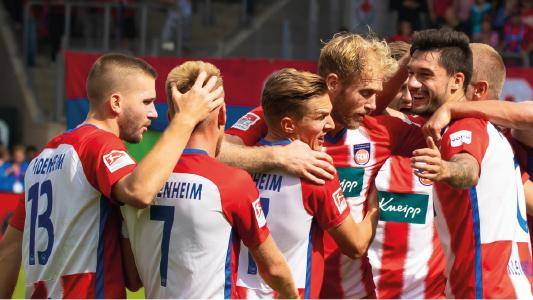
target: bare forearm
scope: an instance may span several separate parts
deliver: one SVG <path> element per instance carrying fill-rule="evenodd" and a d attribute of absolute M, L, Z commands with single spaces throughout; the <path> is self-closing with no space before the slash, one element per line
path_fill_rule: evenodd
<path fill-rule="evenodd" d="M 194 128 L 194 124 L 185 118 L 181 119 L 182 115 L 176 115 L 158 141 L 146 156 L 142 160 L 138 165 L 134 171 L 118 183 L 114 189 L 114 197 L 121 202 L 134 205 L 138 202 L 139 207 L 150 204 L 157 193 L 165 183 L 181 155 L 185 147 Z"/>
<path fill-rule="evenodd" d="M 16 285 L 21 263 L 22 232 L 9 226 L 5 236 L 0 242 L 0 298 L 11 298 Z"/>
<path fill-rule="evenodd" d="M 377 115 L 381 114 L 394 98 L 407 78 L 408 75 L 407 70 L 407 64 L 409 60 L 409 56 L 407 55 L 400 59 L 398 63 L 399 67 L 397 71 L 388 81 L 383 84 L 383 89 L 376 97 L 376 109 L 373 113 L 373 115 Z"/>
<path fill-rule="evenodd" d="M 238 145 L 224 141 L 218 159 L 229 165 L 243 169 L 251 173 L 267 172 L 280 167 L 278 162 L 274 154 L 276 147 L 250 147 L 242 145 Z"/>
<path fill-rule="evenodd" d="M 444 182 L 456 189 L 465 189 L 476 185 L 479 178 L 479 166 L 473 157 L 469 158 L 464 157 L 466 154 L 458 154 L 452 158 L 452 160 L 444 162 L 445 166 L 445 171 L 442 180 Z"/>
<path fill-rule="evenodd" d="M 451 114 L 453 119 L 469 117 L 474 117 L 486 119 L 495 124 L 504 127 L 516 129 L 533 129 L 533 101 L 528 101 L 517 103 L 505 101 L 493 100 L 489 100 L 485 101 L 473 101 L 449 103 L 451 110 Z"/>
<path fill-rule="evenodd" d="M 273 289 L 279 293 L 279 297 L 283 299 L 292 298 L 297 298 L 298 296 L 296 287 L 292 278 L 290 270 L 287 263 L 280 263 L 278 267 L 279 270 L 277 274 L 259 271 L 264 281 Z"/>

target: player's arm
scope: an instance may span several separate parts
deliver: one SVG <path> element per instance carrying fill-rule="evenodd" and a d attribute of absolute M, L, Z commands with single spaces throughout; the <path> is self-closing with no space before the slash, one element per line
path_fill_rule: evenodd
<path fill-rule="evenodd" d="M 430 180 L 434 182 L 444 182 L 454 188 L 463 189 L 476 185 L 479 179 L 480 167 L 475 157 L 468 153 L 464 152 L 455 154 L 447 161 L 442 159 L 441 154 L 431 137 L 427 137 L 428 148 L 418 149 L 413 152 L 412 163 L 413 169 L 417 170 L 415 173 L 418 177 Z"/>
<path fill-rule="evenodd" d="M 385 109 L 395 97 L 398 92 L 408 76 L 407 67 L 410 58 L 409 51 L 410 45 L 406 43 L 402 43 L 404 45 L 399 48 L 404 47 L 408 48 L 404 50 L 407 52 L 402 56 L 398 62 L 398 70 L 394 73 L 392 77 L 387 80 L 383 85 L 383 90 L 376 95 L 376 110 L 371 114 L 376 115 L 382 114 Z M 401 43 L 396 43 L 399 45 Z"/>
<path fill-rule="evenodd" d="M 505 101 L 493 100 L 475 101 L 447 102 L 438 109 L 426 123 L 423 128 L 424 133 L 432 137 L 438 142 L 441 138 L 441 130 L 447 126 L 451 120 L 470 117 L 485 119 L 499 126 L 515 129 L 514 131 L 523 135 L 529 133 L 529 137 L 533 136 L 533 101 L 528 101 L 517 103 Z"/>
<path fill-rule="evenodd" d="M 529 180 L 528 180 L 523 184 L 524 188 L 526 204 L 526 210 L 528 215 L 533 216 L 533 181 Z"/>
<path fill-rule="evenodd" d="M 125 176 L 112 186 L 112 199 L 140 208 L 145 207 L 151 203 L 154 197 L 168 178 L 184 149 L 195 126 L 201 121 L 213 110 L 223 104 L 223 96 L 222 86 L 212 91 L 216 83 L 216 77 L 211 77 L 208 82 L 204 85 L 207 76 L 205 72 L 201 72 L 193 86 L 187 93 L 181 94 L 174 83 L 172 86 L 172 98 L 177 112 L 157 142 L 150 151 L 137 166 L 134 171 Z"/>
<path fill-rule="evenodd" d="M 273 170 L 282 170 L 288 173 L 308 180 L 318 184 L 324 184 L 324 179 L 331 180 L 336 171 L 333 165 L 332 158 L 326 153 L 312 150 L 308 145 L 300 141 L 295 141 L 286 146 L 271 146 L 267 147 L 255 146 L 245 146 L 240 138 L 230 135 L 226 135 L 220 152 L 218 158 L 225 163 L 245 170 L 251 173 L 267 172 Z"/>
<path fill-rule="evenodd" d="M 0 298 L 11 298 L 16 285 L 21 264 L 23 232 L 9 225 L 8 226 L 4 236 L 0 241 Z"/>
<path fill-rule="evenodd" d="M 279 298 L 283 299 L 292 298 L 298 298 L 298 291 L 292 277 L 290 269 L 286 260 L 282 253 L 280 252 L 270 234 L 260 245 L 249 249 L 250 253 L 253 257 L 257 265 L 260 275 L 267 284 L 279 294 Z"/>
<path fill-rule="evenodd" d="M 367 252 L 369 246 L 373 239 L 377 224 L 379 213 L 377 207 L 373 207 L 368 209 L 367 213 L 362 222 L 356 223 L 350 215 L 345 218 L 337 227 L 329 229 L 328 232 L 333 238 L 343 254 L 353 259 L 361 257 Z"/>
<path fill-rule="evenodd" d="M 529 128 L 531 129 L 522 129 L 520 130 L 516 129 L 512 129 L 511 131 L 513 138 L 514 138 L 519 141 L 523 144 L 529 147 L 533 148 L 533 127 Z"/>
<path fill-rule="evenodd" d="M 126 286 L 129 290 L 134 292 L 140 289 L 143 285 L 138 272 L 131 247 L 131 244 L 128 238 L 122 237 L 120 239 L 122 255 L 123 273 L 124 273 L 125 283 Z"/>

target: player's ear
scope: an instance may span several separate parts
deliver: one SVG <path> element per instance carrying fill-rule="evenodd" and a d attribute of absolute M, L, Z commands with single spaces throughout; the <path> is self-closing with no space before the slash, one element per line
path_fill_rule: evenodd
<path fill-rule="evenodd" d="M 218 125 L 223 127 L 227 124 L 226 107 L 224 103 L 220 108 L 218 114 Z"/>
<path fill-rule="evenodd" d="M 476 82 L 473 86 L 473 91 L 472 100 L 478 101 L 477 100 L 485 99 L 486 96 L 488 92 L 489 87 L 489 83 L 486 81 L 478 81 L 480 82 Z"/>
<path fill-rule="evenodd" d="M 340 82 L 340 80 L 337 74 L 333 73 L 329 73 L 326 77 L 325 79 L 329 93 L 335 93 L 340 87 L 339 88 Z"/>
<path fill-rule="evenodd" d="M 114 93 L 109 96 L 109 104 L 110 108 L 115 114 L 119 114 L 122 112 L 123 108 L 124 105 L 122 96 L 118 93 Z"/>
<path fill-rule="evenodd" d="M 453 90 L 456 90 L 463 89 L 463 85 L 465 80 L 465 77 L 463 73 L 461 72 L 456 72 L 452 78 L 452 86 Z"/>
<path fill-rule="evenodd" d="M 281 129 L 283 133 L 291 135 L 295 133 L 296 128 L 296 124 L 293 120 L 293 119 L 287 116 L 281 119 L 280 122 Z"/>

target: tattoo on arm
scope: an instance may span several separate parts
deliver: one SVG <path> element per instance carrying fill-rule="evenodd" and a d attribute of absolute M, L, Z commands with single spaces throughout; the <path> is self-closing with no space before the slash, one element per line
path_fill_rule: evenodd
<path fill-rule="evenodd" d="M 465 189 L 475 185 L 479 178 L 479 165 L 477 161 L 474 157 L 469 154 L 465 153 L 460 153 L 451 157 L 450 161 L 448 163 L 448 171 L 449 175 L 447 179 L 443 181 L 454 188 L 461 189 Z"/>

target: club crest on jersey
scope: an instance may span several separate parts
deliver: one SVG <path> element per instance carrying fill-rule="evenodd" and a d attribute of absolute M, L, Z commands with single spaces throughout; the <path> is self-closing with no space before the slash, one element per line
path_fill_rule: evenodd
<path fill-rule="evenodd" d="M 450 134 L 450 139 L 452 148 L 453 147 L 457 147 L 462 145 L 463 144 L 471 144 L 472 138 L 472 132 L 468 130 L 460 130 L 460 131 Z"/>
<path fill-rule="evenodd" d="M 419 181 L 422 185 L 427 186 L 431 186 L 433 183 L 430 179 L 418 177 L 419 179 Z"/>
<path fill-rule="evenodd" d="M 368 163 L 370 159 L 371 150 L 371 146 L 370 143 L 366 143 L 362 144 L 357 144 L 353 146 L 354 160 L 356 164 L 360 165 L 364 165 Z"/>
<path fill-rule="evenodd" d="M 109 170 L 112 173 L 119 169 L 128 165 L 135 164 L 135 163 L 131 157 L 127 154 L 127 152 L 120 150 L 113 150 L 107 154 L 106 153 L 103 157 L 103 161 Z"/>
<path fill-rule="evenodd" d="M 258 227 L 261 228 L 266 225 L 266 220 L 262 207 L 260 200 L 261 199 L 258 199 L 252 203 L 256 220 L 258 224 Z"/>
<path fill-rule="evenodd" d="M 241 117 L 232 127 L 243 131 L 247 131 L 251 126 L 257 122 L 260 118 L 259 116 L 255 114 L 250 112 Z"/>
<path fill-rule="evenodd" d="M 342 192 L 342 188 L 338 188 L 332 195 L 333 200 L 339 212 L 340 213 L 341 213 L 347 208 L 347 204 Z"/>

